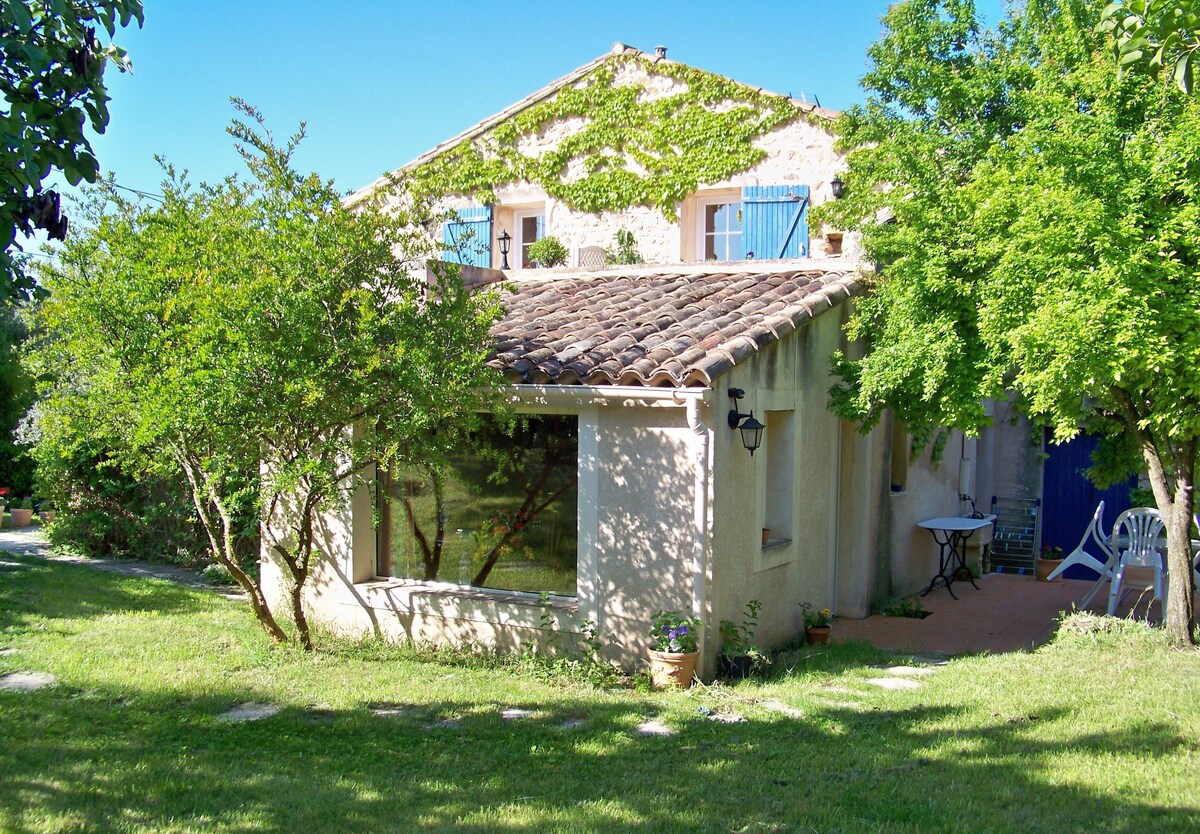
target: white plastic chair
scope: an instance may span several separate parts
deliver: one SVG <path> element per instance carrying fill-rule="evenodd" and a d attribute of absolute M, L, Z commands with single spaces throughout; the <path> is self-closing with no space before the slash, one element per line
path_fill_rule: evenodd
<path fill-rule="evenodd" d="M 1078 545 L 1046 579 L 1051 580 L 1056 578 L 1072 565 L 1082 565 L 1099 573 L 1101 580 L 1112 573 L 1112 553 L 1103 534 L 1103 519 L 1104 501 L 1100 501 Z M 1103 560 L 1093 557 L 1086 549 L 1090 538 L 1103 554 Z"/>
<path fill-rule="evenodd" d="M 1197 541 L 1193 539 L 1190 543 L 1196 551 L 1193 562 L 1193 575 L 1196 588 L 1200 588 L 1200 551 L 1196 547 Z M 1200 514 L 1193 515 L 1193 521 L 1195 524 L 1199 535 L 1200 533 Z"/>
<path fill-rule="evenodd" d="M 1123 541 L 1125 548 L 1120 550 L 1119 559 L 1113 576 L 1109 597 L 1108 615 L 1114 615 L 1121 599 L 1121 586 L 1126 566 L 1153 568 L 1154 574 L 1154 594 L 1157 599 L 1163 600 L 1163 559 L 1158 547 L 1164 526 L 1158 510 L 1151 508 L 1134 508 L 1121 513 L 1114 526 L 1112 540 L 1114 549 L 1119 547 L 1118 542 Z"/>

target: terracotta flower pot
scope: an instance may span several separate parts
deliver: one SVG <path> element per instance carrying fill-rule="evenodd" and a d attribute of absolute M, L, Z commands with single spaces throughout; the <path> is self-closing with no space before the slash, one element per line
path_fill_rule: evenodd
<path fill-rule="evenodd" d="M 1048 579 L 1049 575 L 1061 565 L 1062 559 L 1044 559 L 1039 557 L 1036 563 L 1035 571 L 1037 580 L 1042 581 L 1057 581 L 1062 577 L 1056 577 L 1054 580 Z"/>
<path fill-rule="evenodd" d="M 55 518 L 56 512 L 55 510 L 45 510 L 38 513 L 39 518 L 43 524 L 52 522 Z"/>
<path fill-rule="evenodd" d="M 654 686 L 659 689 L 675 687 L 680 688 L 690 687 L 693 681 L 696 666 L 699 655 L 699 651 L 688 653 L 672 653 L 649 650 L 651 676 Z"/>
<path fill-rule="evenodd" d="M 761 542 L 763 546 L 767 545 L 770 537 L 770 528 L 763 527 L 761 533 Z"/>
<path fill-rule="evenodd" d="M 831 626 L 817 626 L 819 627 L 806 628 L 805 632 L 807 641 L 809 645 L 827 644 L 831 633 Z"/>
<path fill-rule="evenodd" d="M 32 520 L 33 509 L 9 508 L 9 513 L 11 522 L 14 527 L 25 527 L 30 525 Z"/>

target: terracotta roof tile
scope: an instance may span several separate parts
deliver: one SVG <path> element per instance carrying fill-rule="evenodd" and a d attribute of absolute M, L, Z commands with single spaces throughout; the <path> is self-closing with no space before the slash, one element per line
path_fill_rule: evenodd
<path fill-rule="evenodd" d="M 812 268 L 780 269 L 761 272 L 697 270 L 693 271 L 586 273 L 556 273 L 548 277 L 522 278 L 504 299 L 508 314 L 491 330 L 496 342 L 489 364 L 513 383 L 672 386 L 708 386 L 723 373 L 791 333 L 806 322 L 863 291 L 853 273 Z"/>

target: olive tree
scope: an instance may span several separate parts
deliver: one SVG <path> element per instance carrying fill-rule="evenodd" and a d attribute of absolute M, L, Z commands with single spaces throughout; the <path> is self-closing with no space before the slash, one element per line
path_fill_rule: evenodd
<path fill-rule="evenodd" d="M 230 126 L 250 175 L 195 187 L 168 165 L 161 206 L 129 201 L 110 191 L 92 226 L 68 242 L 58 262 L 44 269 L 49 296 L 37 312 L 41 340 L 33 356 L 44 398 L 41 421 L 55 424 L 51 437 L 99 437 L 126 468 L 185 477 L 212 554 L 246 591 L 255 614 L 273 640 L 287 639 L 280 618 L 254 574 L 239 562 L 233 546 L 240 507 L 248 503 L 262 516 L 263 551 L 278 563 L 290 585 L 288 605 L 302 646 L 313 646 L 302 594 L 320 552 L 319 515 L 345 498 L 371 467 L 422 454 L 420 439 L 434 429 L 444 434 L 472 420 L 494 381 L 484 367 L 489 328 L 500 313 L 494 294 L 469 292 L 449 266 L 425 272 L 433 254 L 414 215 L 369 202 L 348 208 L 328 181 L 296 172 L 291 160 L 304 128 L 280 147 L 254 110 L 239 102 L 241 117 Z"/>

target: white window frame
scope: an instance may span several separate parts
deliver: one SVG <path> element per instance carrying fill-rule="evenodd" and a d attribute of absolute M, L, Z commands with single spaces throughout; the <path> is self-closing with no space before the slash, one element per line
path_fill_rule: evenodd
<path fill-rule="evenodd" d="M 707 228 L 706 223 L 707 207 L 715 205 L 737 205 L 740 212 L 742 203 L 741 194 L 736 192 L 727 192 L 721 194 L 701 195 L 697 196 L 695 206 L 695 240 L 696 260 L 701 261 L 707 260 L 705 253 L 706 248 Z M 744 224 L 740 232 L 743 240 L 743 260 L 745 247 Z"/>
<path fill-rule="evenodd" d="M 547 234 L 544 205 L 530 208 L 520 209 L 514 209 L 512 213 L 513 239 L 513 251 L 518 268 L 526 268 L 525 249 L 537 240 L 525 241 L 523 237 L 523 220 L 534 217 L 542 217 L 542 225 L 543 237 Z"/>

